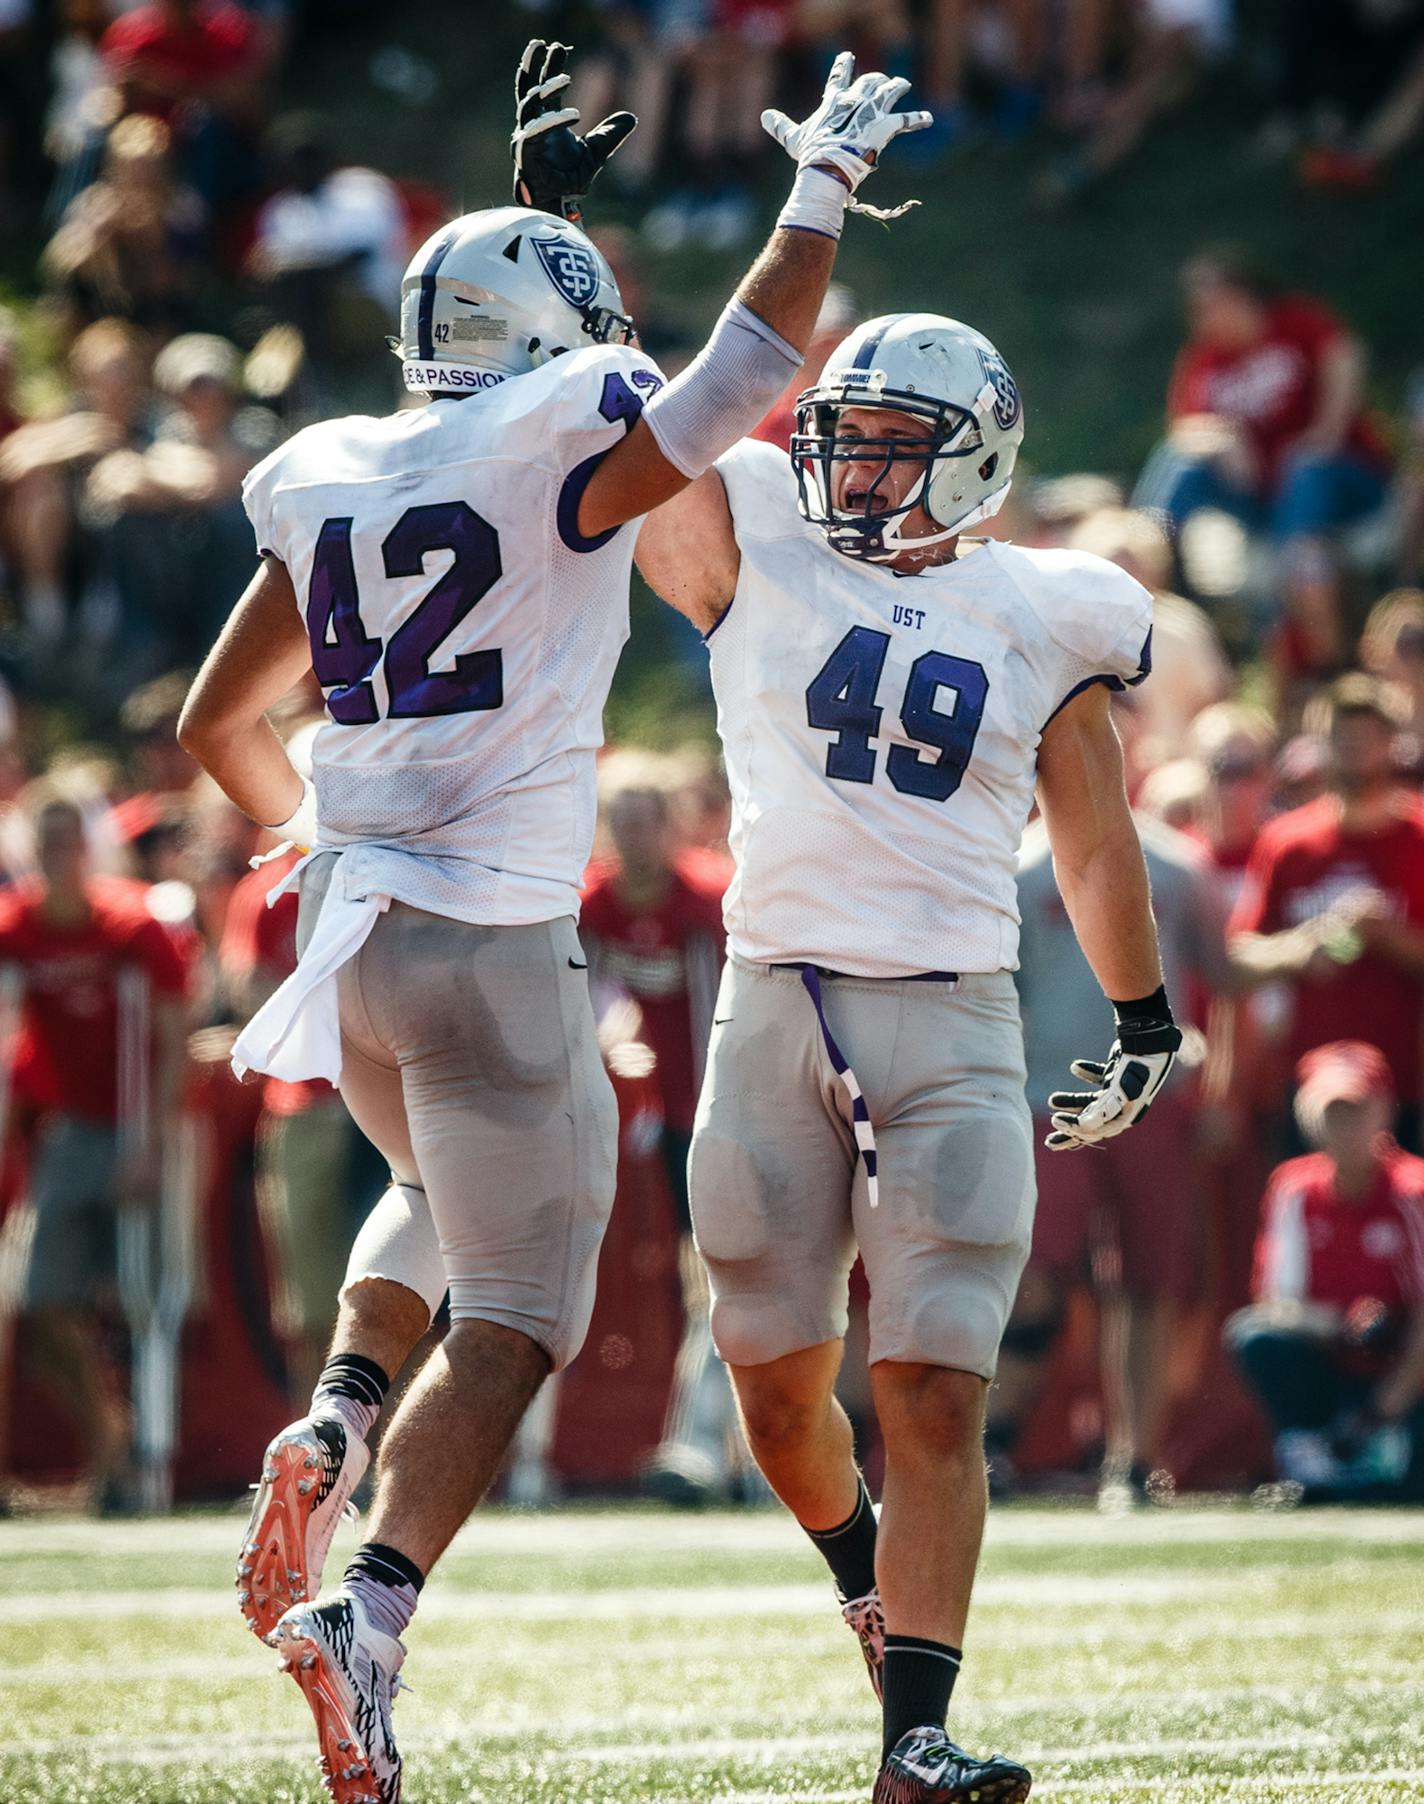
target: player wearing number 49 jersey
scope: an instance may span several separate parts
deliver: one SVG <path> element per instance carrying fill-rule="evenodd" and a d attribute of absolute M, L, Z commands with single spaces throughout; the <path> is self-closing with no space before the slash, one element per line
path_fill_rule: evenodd
<path fill-rule="evenodd" d="M 978 332 L 939 315 L 907 313 L 869 322 L 833 352 L 818 385 L 800 398 L 790 454 L 745 441 L 643 525 L 636 556 L 649 583 L 706 632 L 733 805 L 734 878 L 725 905 L 729 948 L 690 1156 L 691 1217 L 713 1290 L 712 1336 L 731 1369 L 751 1446 L 769 1482 L 826 1556 L 882 1697 L 884 1738 L 875 1804 L 1024 1799 L 1031 1777 L 1016 1761 L 968 1754 L 945 1733 L 984 1518 L 983 1401 L 1030 1241 L 1035 1187 L 1022 1038 L 1012 973 L 1017 961 L 1016 854 L 1037 786 L 1069 912 L 1100 982 L 1118 1002 L 1118 1040 L 1105 1063 L 1074 1065 L 1089 1090 L 1055 1097 L 1051 1144 L 1069 1155 L 1137 1120 L 1166 1075 L 1179 1040 L 1164 993 L 1143 861 L 1128 810 L 1108 693 L 1139 681 L 1150 668 L 1151 597 L 1127 575 L 1097 558 L 968 539 L 966 530 L 1002 505 L 1024 429 L 1018 390 L 1002 358 Z M 852 1459 L 851 1429 L 832 1392 L 846 1326 L 847 1275 L 858 1248 L 870 1282 L 870 1370 L 887 1457 L 879 1525 Z"/>
<path fill-rule="evenodd" d="M 493 1478 L 521 1416 L 546 1375 L 576 1355 L 591 1315 L 595 1261 L 614 1191 L 615 1102 L 599 1060 L 575 918 L 594 825 L 594 759 L 608 687 L 627 628 L 633 522 L 688 484 L 753 426 L 801 362 L 854 191 L 897 134 L 929 119 L 893 110 L 909 84 L 835 62 L 821 105 L 807 121 L 773 120 L 800 173 L 771 240 L 695 361 L 670 385 L 635 345 L 611 271 L 574 223 L 577 197 L 634 122 L 622 114 L 577 138 L 560 47 L 533 43 L 517 74 L 516 205 L 456 219 L 419 251 L 403 283 L 399 345 L 407 384 L 431 404 L 387 419 L 346 419 L 309 428 L 252 473 L 245 495 L 264 561 L 193 686 L 179 734 L 237 804 L 302 849 L 298 969 L 243 1031 L 233 1062 L 286 1078 L 337 1081 L 355 1120 L 389 1160 L 393 1180 L 354 1248 L 333 1350 L 307 1416 L 270 1445 L 237 1571 L 245 1619 L 282 1651 L 314 1714 L 327 1784 L 339 1804 L 397 1804 L 402 1778 L 389 1716 L 405 1651 L 400 1639 L 426 1575 Z M 389 1384 L 449 1288 L 452 1329 L 393 1417 L 368 1534 L 339 1592 L 313 1599 L 337 1519 L 368 1458 L 365 1439 Z M 327 712 L 305 786 L 265 721 L 265 710 L 310 669 L 323 689 Z"/>

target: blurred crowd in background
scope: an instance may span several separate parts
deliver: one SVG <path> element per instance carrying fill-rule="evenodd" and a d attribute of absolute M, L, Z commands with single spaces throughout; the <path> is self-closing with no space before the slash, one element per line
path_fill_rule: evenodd
<path fill-rule="evenodd" d="M 136 1440 L 128 1370 L 139 1334 L 160 1331 L 159 1287 L 124 1255 L 124 1219 L 176 1218 L 168 1309 L 182 1324 L 179 1492 L 234 1490 L 318 1369 L 351 1236 L 384 1175 L 323 1085 L 234 1084 L 225 1062 L 234 1034 L 292 963 L 293 906 L 264 906 L 284 866 L 248 867 L 267 846 L 178 750 L 173 730 L 189 676 L 251 573 L 256 550 L 239 498 L 244 472 L 293 429 L 327 411 L 402 405 L 383 345 L 407 256 L 453 206 L 430 185 L 346 159 L 321 118 L 277 111 L 294 48 L 374 9 L 261 0 L 67 0 L 55 10 L 0 0 L 0 221 L 40 221 L 35 291 L 0 314 L 0 1102 L 0 1496 L 25 1505 L 61 1470 L 103 1511 L 133 1507 Z M 1424 1497 L 1424 694 L 1424 374 L 1379 413 L 1370 403 L 1369 347 L 1328 302 L 1236 246 L 1182 246 L 1180 353 L 1162 378 L 1160 442 L 1139 471 L 1028 473 L 993 530 L 1021 544 L 1086 548 L 1126 567 L 1157 594 L 1153 680 L 1115 703 L 1161 922 L 1170 991 L 1193 1031 L 1170 1089 L 1119 1151 L 1041 1158 L 1039 1227 L 989 1414 L 993 1484 L 1003 1494 L 1065 1486 L 1127 1509 L 1194 1487 L 1263 1488 L 1264 1499 Z M 935 166 L 986 140 L 1042 144 L 1035 196 L 1044 208 L 1078 204 L 1232 59 L 1254 59 L 1253 153 L 1368 201 L 1424 121 L 1424 2 L 1407 0 L 889 0 L 521 0 L 529 30 L 573 40 L 585 119 L 628 104 L 642 124 L 607 174 L 623 223 L 595 229 L 650 350 L 674 368 L 694 337 L 676 311 L 646 306 L 647 268 L 685 244 L 730 250 L 766 223 L 764 106 L 801 106 L 840 46 L 913 79 L 937 123 L 903 148 Z M 590 1347 L 526 1428 L 508 1485 L 519 1501 L 638 1483 L 676 1503 L 754 1499 L 688 1238 L 684 1164 L 721 950 L 727 799 L 703 709 L 703 737 L 675 752 L 610 749 L 584 925 L 605 1049 L 623 1110 L 622 1179 Z M 1034 1110 L 1112 1025 L 1067 925 L 1038 827 L 1024 844 L 1022 989 Z M 862 315 L 855 293 L 833 288 L 798 387 Z M 293 695 L 278 722 L 299 761 L 321 715 L 316 688 Z M 853 1345 L 844 1390 L 873 1472 L 877 1454 L 862 1365 Z M 393 50 L 380 81 L 418 107 L 431 69 Z M 791 393 L 759 430 L 787 443 Z M 198 1402 L 233 1395 L 221 1435 Z"/>

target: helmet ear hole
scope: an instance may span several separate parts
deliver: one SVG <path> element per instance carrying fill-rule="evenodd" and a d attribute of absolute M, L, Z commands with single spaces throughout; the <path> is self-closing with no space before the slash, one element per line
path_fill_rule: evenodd
<path fill-rule="evenodd" d="M 992 478 L 998 466 L 999 454 L 995 451 L 979 467 L 978 474 L 981 480 L 987 481 Z"/>

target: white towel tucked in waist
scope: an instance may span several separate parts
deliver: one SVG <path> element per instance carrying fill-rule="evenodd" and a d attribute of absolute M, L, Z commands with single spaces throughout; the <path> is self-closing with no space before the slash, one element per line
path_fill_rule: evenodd
<path fill-rule="evenodd" d="M 292 1082 L 321 1078 L 338 1085 L 342 1068 L 337 972 L 361 947 L 391 900 L 390 894 L 369 890 L 369 875 L 363 880 L 359 847 L 338 855 L 312 936 L 295 969 L 245 1027 L 233 1047 L 230 1061 L 239 1080 L 251 1069 Z M 294 886 L 302 870 L 318 853 L 313 851 L 300 861 L 268 897 L 268 905 Z"/>

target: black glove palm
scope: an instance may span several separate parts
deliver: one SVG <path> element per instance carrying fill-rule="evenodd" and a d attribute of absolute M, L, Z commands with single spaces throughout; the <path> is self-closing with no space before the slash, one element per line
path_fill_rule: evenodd
<path fill-rule="evenodd" d="M 577 222 L 580 218 L 579 200 L 586 194 L 605 163 L 636 127 L 636 116 L 626 111 L 611 114 L 581 138 L 574 129 L 580 118 L 577 108 L 552 104 L 569 85 L 570 77 L 563 67 L 570 47 L 537 39 L 527 44 L 516 75 L 516 126 L 510 142 L 515 164 L 514 201 Z"/>

